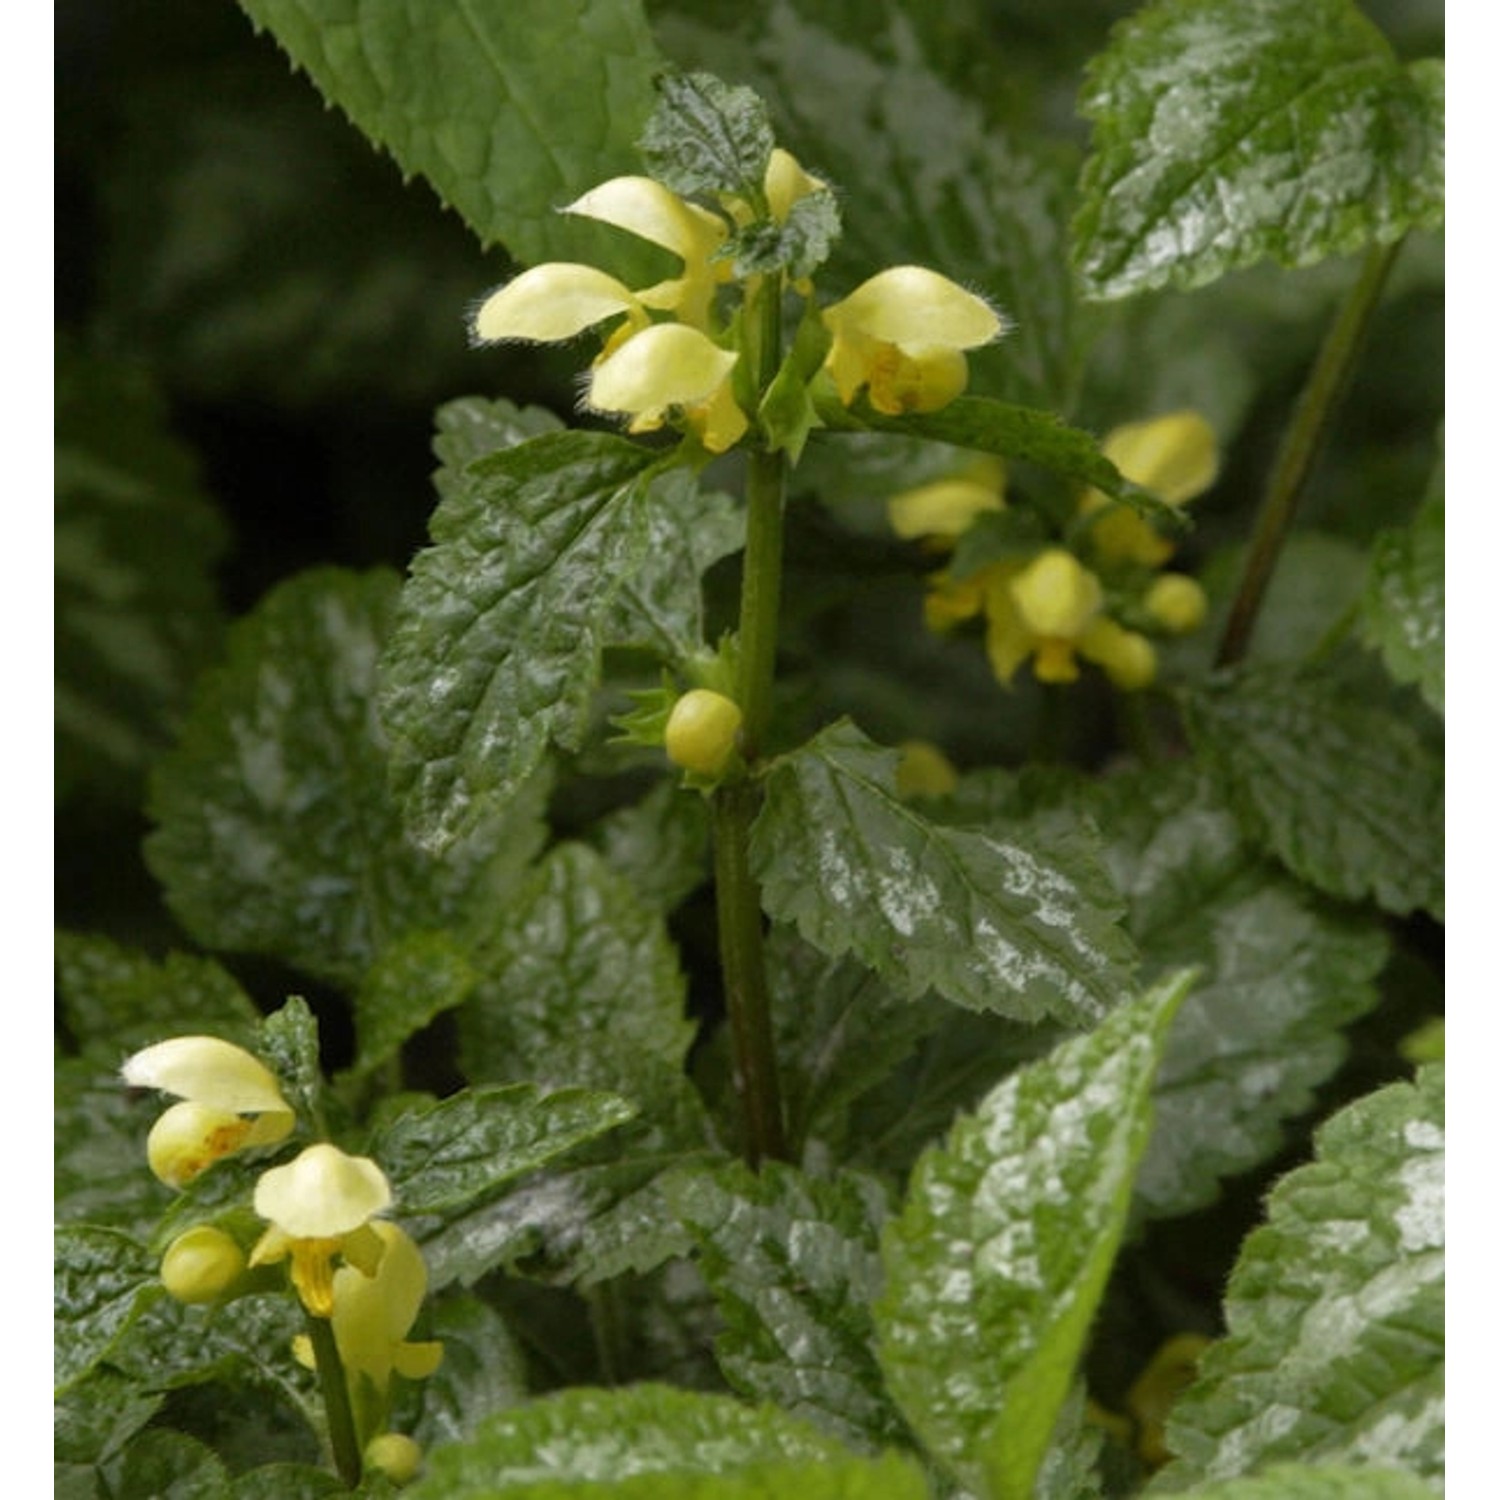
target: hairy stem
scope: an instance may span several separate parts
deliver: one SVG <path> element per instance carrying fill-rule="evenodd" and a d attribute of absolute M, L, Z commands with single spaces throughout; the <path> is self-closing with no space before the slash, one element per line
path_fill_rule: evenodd
<path fill-rule="evenodd" d="M 786 1159 L 787 1151 L 764 965 L 760 892 L 749 866 L 749 833 L 760 798 L 754 781 L 742 780 L 720 786 L 714 797 L 715 882 L 720 952 L 736 1079 L 744 1115 L 744 1152 L 752 1167 L 767 1158 Z M 750 452 L 747 482 L 747 534 L 740 607 L 737 700 L 743 714 L 739 751 L 752 771 L 761 754 L 771 715 L 781 588 L 785 455 L 757 449 Z M 779 367 L 781 335 L 779 278 L 769 278 L 758 291 L 752 355 L 757 373 L 757 389 L 764 391 Z"/>
<path fill-rule="evenodd" d="M 1267 485 L 1249 547 L 1246 563 L 1218 650 L 1216 665 L 1229 666 L 1244 658 L 1266 592 L 1308 478 L 1328 428 L 1333 411 L 1346 388 L 1372 316 L 1402 241 L 1370 249 L 1357 279 L 1329 329 L 1295 409 Z"/>
<path fill-rule="evenodd" d="M 341 1360 L 330 1320 L 317 1317 L 308 1312 L 306 1321 L 324 1407 L 330 1444 L 337 1474 L 351 1490 L 359 1484 L 362 1472 L 362 1456 L 349 1395 L 345 1369 Z"/>

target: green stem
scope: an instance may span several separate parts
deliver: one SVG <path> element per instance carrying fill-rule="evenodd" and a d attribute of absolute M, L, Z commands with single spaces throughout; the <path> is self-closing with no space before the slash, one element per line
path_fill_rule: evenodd
<path fill-rule="evenodd" d="M 345 1369 L 339 1355 L 331 1321 L 307 1312 L 306 1320 L 324 1406 L 330 1444 L 337 1474 L 351 1490 L 359 1484 L 362 1472 L 362 1458 L 349 1394 Z"/>
<path fill-rule="evenodd" d="M 1216 660 L 1218 667 L 1235 664 L 1245 656 L 1253 629 L 1303 491 L 1329 425 L 1332 414 L 1346 387 L 1401 241 L 1369 250 L 1357 279 L 1327 333 L 1298 402 L 1265 491 L 1239 587 L 1230 610 Z"/>
<path fill-rule="evenodd" d="M 723 784 L 714 794 L 715 886 L 722 969 L 736 1080 L 744 1116 L 744 1154 L 753 1167 L 766 1158 L 788 1158 L 765 972 L 760 891 L 749 866 L 749 834 L 759 803 L 759 790 L 751 780 Z M 747 480 L 747 535 L 743 569 L 738 641 L 739 657 L 737 700 L 743 715 L 739 751 L 752 771 L 761 755 L 771 717 L 780 605 L 785 481 L 785 455 L 757 449 L 750 451 Z M 766 390 L 780 361 L 780 277 L 772 277 L 758 288 L 752 351 L 759 391 Z"/>

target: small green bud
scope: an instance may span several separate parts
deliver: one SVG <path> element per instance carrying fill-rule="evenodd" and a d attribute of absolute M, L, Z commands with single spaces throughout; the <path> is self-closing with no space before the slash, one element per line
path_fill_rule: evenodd
<path fill-rule="evenodd" d="M 729 698 L 710 689 L 694 689 L 681 697 L 673 708 L 665 729 L 664 742 L 669 759 L 683 769 L 710 778 L 721 775 L 735 752 L 736 739 L 743 717 L 741 708 Z"/>
<path fill-rule="evenodd" d="M 246 1256 L 234 1239 L 213 1225 L 199 1225 L 174 1238 L 163 1256 L 160 1271 L 162 1281 L 169 1294 L 178 1301 L 191 1305 L 216 1301 L 240 1276 L 246 1268 Z"/>
<path fill-rule="evenodd" d="M 415 1478 L 422 1465 L 423 1451 L 420 1445 L 407 1435 L 387 1431 L 371 1439 L 364 1451 L 364 1459 L 367 1466 L 381 1472 L 396 1485 L 403 1485 Z"/>

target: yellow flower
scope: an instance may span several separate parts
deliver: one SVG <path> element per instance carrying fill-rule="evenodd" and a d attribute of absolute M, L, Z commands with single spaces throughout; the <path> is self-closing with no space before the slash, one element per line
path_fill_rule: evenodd
<path fill-rule="evenodd" d="M 189 1305 L 215 1301 L 236 1281 L 246 1268 L 246 1258 L 237 1241 L 214 1225 L 197 1225 L 175 1238 L 168 1247 L 162 1259 L 160 1274 L 165 1289 L 176 1300 Z"/>
<path fill-rule="evenodd" d="M 480 344 L 508 341 L 555 342 L 565 341 L 610 318 L 626 314 L 629 327 L 640 329 L 650 321 L 640 300 L 619 281 L 594 267 L 572 263 L 546 263 L 524 272 L 489 295 L 473 314 L 472 333 Z"/>
<path fill-rule="evenodd" d="M 662 426 L 670 409 L 678 408 L 710 452 L 725 452 L 746 430 L 749 422 L 734 400 L 729 378 L 739 356 L 714 344 L 704 333 L 683 324 L 657 324 L 629 338 L 612 351 L 595 367 L 586 403 L 595 410 L 631 416 L 630 432 L 652 431 Z"/>
<path fill-rule="evenodd" d="M 958 774 L 951 762 L 937 746 L 925 740 L 907 740 L 899 746 L 901 757 L 897 765 L 895 782 L 897 795 L 904 799 L 920 796 L 943 796 L 953 791 L 958 786 Z"/>
<path fill-rule="evenodd" d="M 1101 667 L 1115 687 L 1128 692 L 1143 689 L 1154 681 L 1157 669 L 1156 651 L 1150 640 L 1138 632 L 1127 629 L 1111 618 L 1101 615 L 1086 626 L 1075 644 L 1079 655 Z"/>
<path fill-rule="evenodd" d="M 1137 1452 L 1145 1464 L 1151 1469 L 1160 1468 L 1172 1455 L 1165 1441 L 1165 1425 L 1172 1408 L 1178 1398 L 1195 1377 L 1201 1357 L 1211 1342 L 1200 1334 L 1182 1333 L 1168 1339 L 1159 1349 L 1127 1393 L 1125 1405 L 1138 1424 Z"/>
<path fill-rule="evenodd" d="M 254 1195 L 255 1212 L 271 1223 L 251 1253 L 250 1266 L 274 1263 L 290 1256 L 290 1276 L 305 1307 L 315 1316 L 328 1318 L 334 1310 L 333 1259 L 336 1255 L 368 1277 L 376 1273 L 385 1245 L 370 1220 L 392 1204 L 390 1185 L 375 1161 L 364 1157 L 352 1157 L 327 1142 L 308 1147 L 290 1163 L 268 1170 L 258 1180 Z"/>
<path fill-rule="evenodd" d="M 1204 590 L 1195 579 L 1179 573 L 1164 573 L 1154 580 L 1144 596 L 1143 604 L 1147 612 L 1163 629 L 1172 634 L 1187 634 L 1197 629 L 1206 617 L 1208 602 Z"/>
<path fill-rule="evenodd" d="M 156 1088 L 182 1101 L 168 1108 L 156 1122 L 147 1140 L 147 1155 L 153 1173 L 167 1185 L 181 1189 L 214 1162 L 244 1148 L 278 1143 L 291 1133 L 296 1119 L 273 1074 L 252 1054 L 220 1038 L 187 1035 L 156 1044 L 129 1057 L 121 1069 L 123 1080 L 132 1086 Z"/>
<path fill-rule="evenodd" d="M 1103 593 L 1098 578 L 1065 549 L 1053 547 L 1041 553 L 1009 580 L 1008 591 L 1013 611 L 1005 621 L 1006 647 L 995 641 L 991 646 L 992 661 L 998 647 L 1008 661 L 1024 640 L 1028 653 L 1034 653 L 1033 670 L 1039 681 L 1051 683 L 1073 682 L 1079 675 L 1073 652 L 1080 636 L 1103 607 Z M 996 635 L 994 613 L 991 613 L 991 634 Z"/>
<path fill-rule="evenodd" d="M 410 1482 L 420 1471 L 424 1456 L 420 1445 L 407 1435 L 389 1432 L 374 1437 L 364 1448 L 364 1461 L 369 1468 L 380 1472 L 395 1485 L 401 1486 Z"/>
<path fill-rule="evenodd" d="M 643 176 L 621 176 L 599 185 L 562 210 L 620 228 L 676 254 L 684 263 L 683 275 L 634 294 L 646 307 L 674 312 L 683 322 L 706 331 L 715 289 L 733 276 L 730 261 L 712 259 L 727 237 L 727 225 L 717 215 L 685 200 L 660 183 Z"/>
<path fill-rule="evenodd" d="M 1217 478 L 1218 454 L 1215 434 L 1205 419 L 1193 410 L 1180 410 L 1142 422 L 1116 427 L 1105 438 L 1101 449 L 1125 478 L 1149 490 L 1167 505 L 1181 506 L 1203 493 Z M 1143 517 L 1111 500 L 1099 490 L 1090 489 L 1080 502 L 1083 513 L 1104 512 L 1089 530 L 1090 545 L 1104 558 L 1135 562 L 1152 567 L 1160 566 L 1173 553 L 1173 543 L 1159 535 Z"/>
<path fill-rule="evenodd" d="M 985 301 L 935 272 L 914 265 L 888 268 L 859 285 L 847 298 L 823 310 L 823 319 L 833 338 L 825 364 L 845 405 L 851 405 L 861 389 L 867 389 L 871 406 L 889 415 L 936 411 L 959 395 L 968 383 L 965 351 L 992 342 L 1005 330 L 1001 318 Z"/>
<path fill-rule="evenodd" d="M 341 1359 L 350 1374 L 368 1379 L 378 1393 L 386 1392 L 393 1371 L 409 1379 L 425 1378 L 436 1369 L 442 1358 L 442 1344 L 436 1341 L 410 1342 L 406 1337 L 417 1317 L 427 1290 L 427 1269 L 417 1244 L 399 1226 L 381 1221 L 370 1225 L 383 1243 L 383 1251 L 373 1277 L 345 1265 L 334 1272 L 332 1324 Z"/>
<path fill-rule="evenodd" d="M 764 178 L 764 189 L 772 219 L 779 224 L 785 223 L 792 208 L 799 200 L 826 187 L 826 183 L 805 171 L 794 155 L 777 146 L 772 150 Z"/>
<path fill-rule="evenodd" d="M 906 540 L 926 538 L 934 550 L 949 550 L 980 515 L 1004 509 L 1005 470 L 1000 460 L 985 458 L 958 473 L 900 492 L 887 501 L 887 516 L 896 535 Z"/>

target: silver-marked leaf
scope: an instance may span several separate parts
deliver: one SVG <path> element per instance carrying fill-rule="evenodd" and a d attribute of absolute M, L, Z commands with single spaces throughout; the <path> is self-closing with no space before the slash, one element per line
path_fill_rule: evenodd
<path fill-rule="evenodd" d="M 904 1458 L 864 1459 L 772 1406 L 753 1408 L 727 1397 L 643 1383 L 610 1390 L 575 1388 L 490 1417 L 464 1442 L 438 1448 L 429 1457 L 426 1474 L 405 1492 L 413 1500 L 622 1500 L 771 1500 L 794 1493 L 803 1500 L 925 1500 L 927 1492 L 919 1467 Z"/>
<path fill-rule="evenodd" d="M 1365 636 L 1379 651 L 1391 675 L 1399 682 L 1416 684 L 1425 699 L 1439 715 L 1444 711 L 1445 657 L 1445 505 L 1440 471 L 1431 491 L 1408 528 L 1384 532 L 1377 537 L 1371 552 L 1369 574 L 1363 605 Z"/>
<path fill-rule="evenodd" d="M 181 1432 L 166 1427 L 146 1429 L 125 1451 L 117 1480 L 109 1493 L 120 1500 L 232 1500 L 229 1471 L 210 1445 Z"/>
<path fill-rule="evenodd" d="M 1291 1173 L 1271 1191 L 1265 1223 L 1245 1240 L 1225 1297 L 1228 1337 L 1204 1353 L 1195 1384 L 1182 1396 L 1167 1424 L 1168 1445 L 1178 1457 L 1155 1480 L 1151 1493 L 1195 1492 L 1194 1484 L 1258 1474 L 1268 1465 L 1284 1462 L 1374 1465 L 1404 1468 L 1431 1484 L 1442 1482 L 1444 1405 L 1444 1070 L 1434 1064 L 1419 1071 L 1415 1082 L 1390 1085 L 1341 1110 L 1316 1133 L 1314 1162 Z"/>
<path fill-rule="evenodd" d="M 1293 268 L 1394 240 L 1412 228 L 1440 226 L 1443 212 L 1443 69 L 1440 60 L 1403 66 L 1376 27 L 1348 0 L 1157 0 L 1124 22 L 1091 67 L 1079 108 L 1095 125 L 1074 226 L 1074 256 L 1086 293 L 1105 300 L 1168 285 L 1192 287 L 1265 258 Z"/>
<path fill-rule="evenodd" d="M 1324 1465 L 1276 1464 L 1252 1476 L 1219 1481 L 1193 1487 L 1188 1493 L 1192 1500 L 1431 1500 L 1435 1490 L 1412 1474 L 1396 1468 L 1337 1464 Z"/>
<path fill-rule="evenodd" d="M 436 1372 L 422 1383 L 420 1420 L 412 1435 L 425 1446 L 460 1441 L 488 1414 L 521 1404 L 529 1395 L 526 1351 L 491 1304 L 468 1293 L 443 1297 L 432 1306 L 431 1336 L 443 1342 L 443 1359 Z"/>
<path fill-rule="evenodd" d="M 419 0 L 242 0 L 257 26 L 265 26 L 325 95 L 377 144 L 389 150 L 404 175 L 421 174 L 485 244 L 502 243 L 521 261 L 593 259 L 610 240 L 595 227 L 555 211 L 612 175 L 640 170 L 633 145 L 653 105 L 651 79 L 661 64 L 638 0 L 509 0 L 503 5 L 427 6 Z"/>
<path fill-rule="evenodd" d="M 447 931 L 414 931 L 391 943 L 377 955 L 353 998 L 358 1049 L 350 1072 L 363 1077 L 393 1058 L 404 1043 L 440 1014 L 461 1004 L 471 991 L 478 977 L 462 945 Z"/>
<path fill-rule="evenodd" d="M 706 800 L 699 794 L 685 791 L 674 778 L 658 781 L 640 801 L 606 815 L 588 831 L 589 842 L 601 852 L 609 865 L 628 879 L 636 896 L 668 913 L 708 878 L 710 821 Z"/>
<path fill-rule="evenodd" d="M 1134 948 L 1115 922 L 1121 907 L 1081 824 L 1064 818 L 998 832 L 951 828 L 930 822 L 894 793 L 895 752 L 881 749 L 848 723 L 841 721 L 777 762 L 767 779 L 767 801 L 752 830 L 751 857 L 769 913 L 795 924 L 808 941 L 831 956 L 850 951 L 896 989 L 914 999 L 930 988 L 964 1007 L 1030 1020 L 1051 1015 L 1080 1026 L 1106 1014 L 1127 987 Z"/>
<path fill-rule="evenodd" d="M 563 430 L 566 424 L 547 408 L 536 406 L 519 407 L 505 398 L 462 397 L 446 403 L 435 411 L 432 447 L 442 466 L 434 475 L 434 485 L 445 498 L 457 485 L 468 464 L 545 433 Z"/>
<path fill-rule="evenodd" d="M 1215 773 L 1248 834 L 1267 846 L 1294 874 L 1332 895 L 1348 899 L 1372 897 L 1383 909 L 1403 914 L 1417 907 L 1441 914 L 1444 880 L 1443 769 L 1441 757 L 1393 707 L 1355 696 L 1332 679 L 1292 668 L 1248 669 L 1204 684 L 1185 697 L 1191 741 Z"/>
<path fill-rule="evenodd" d="M 427 1108 L 404 1111 L 377 1131 L 368 1148 L 390 1178 L 397 1203 L 403 1211 L 420 1214 L 450 1214 L 464 1209 L 518 1177 L 633 1118 L 636 1107 L 616 1096 L 574 1088 L 546 1092 L 530 1083 L 509 1086 L 466 1089 Z"/>
<path fill-rule="evenodd" d="M 599 678 L 603 631 L 626 575 L 639 563 L 647 543 L 649 505 L 643 477 L 658 458 L 647 448 L 601 433 L 561 432 L 539 436 L 470 464 L 442 500 L 430 522 L 434 545 L 417 556 L 401 598 L 396 626 L 383 663 L 382 714 L 392 742 L 392 774 L 414 832 L 433 848 L 443 848 L 510 799 L 540 762 L 550 741 L 578 749 Z"/>
<path fill-rule="evenodd" d="M 1135 1171 L 1150 1132 L 1152 1087 L 1169 1023 L 1187 991 L 1187 977 L 1179 976 L 1112 1012 L 1094 1032 L 1067 1041 L 1001 1083 L 917 1163 L 902 1212 L 887 1225 L 881 1244 L 888 1286 L 876 1306 L 880 1359 L 890 1391 L 929 1451 L 964 1485 L 1000 1500 L 1029 1500 L 1075 1374 L 1075 1368 L 1125 1229 Z"/>
<path fill-rule="evenodd" d="M 712 1170 L 674 1172 L 663 1185 L 673 1212 L 688 1226 L 698 1247 L 698 1264 L 723 1316 L 724 1329 L 714 1343 L 719 1364 L 733 1385 L 747 1396 L 773 1402 L 865 1451 L 910 1444 L 910 1437 L 887 1392 L 874 1351 L 875 1328 L 870 1308 L 883 1280 L 877 1237 L 889 1208 L 878 1180 L 847 1171 L 832 1181 L 816 1180 L 780 1163 L 768 1163 L 756 1174 L 736 1161 Z"/>

